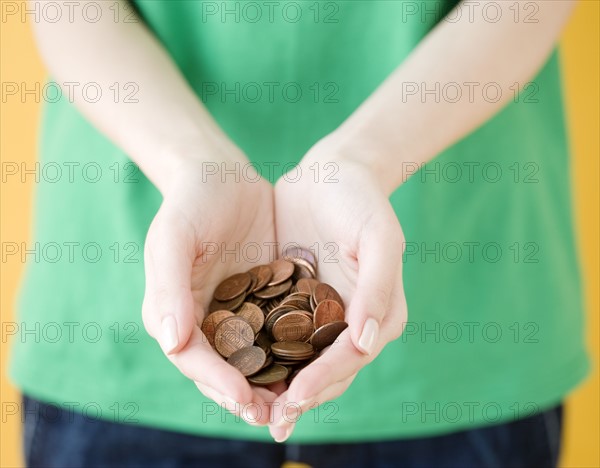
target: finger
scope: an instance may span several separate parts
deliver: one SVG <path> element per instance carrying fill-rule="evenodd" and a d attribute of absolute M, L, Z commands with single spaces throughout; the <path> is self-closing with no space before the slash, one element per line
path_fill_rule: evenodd
<path fill-rule="evenodd" d="M 357 255 L 358 267 L 358 275 L 355 293 L 349 305 L 346 315 L 353 343 L 363 353 L 369 355 L 374 354 L 378 343 L 381 325 L 388 308 L 392 292 L 397 286 L 398 271 L 402 265 L 402 254 L 403 238 L 401 229 L 397 219 L 390 205 L 385 205 L 385 207 L 373 215 L 366 224 L 361 234 Z"/>
<path fill-rule="evenodd" d="M 321 405 L 326 402 L 336 399 L 346 391 L 357 375 L 357 373 L 355 373 L 343 380 L 335 383 L 325 388 L 322 392 L 307 400 L 305 400 L 301 406 L 302 414 Z"/>
<path fill-rule="evenodd" d="M 341 333 L 332 345 L 322 351 L 319 357 L 313 362 L 300 371 L 289 387 L 288 392 L 291 401 L 304 402 L 308 400 L 313 400 L 328 387 L 349 378 L 374 359 L 388 342 L 400 336 L 404 328 L 407 317 L 406 301 L 403 288 L 399 287 L 392 292 L 388 312 L 382 321 L 380 339 L 375 345 L 374 352 L 370 355 L 365 355 L 354 346 L 348 329 Z M 401 284 L 401 271 L 397 271 L 397 281 Z"/>
<path fill-rule="evenodd" d="M 223 395 L 213 388 L 200 382 L 194 382 L 197 387 L 203 395 L 212 400 L 218 405 L 235 414 L 239 413 L 240 406 L 236 402 L 229 398 Z"/>
<path fill-rule="evenodd" d="M 373 359 L 373 357 L 362 353 L 354 346 L 348 330 L 344 330 L 335 343 L 330 346 L 329 350 L 303 369 L 300 372 L 292 382 L 287 392 L 287 401 L 296 402 L 302 406 L 308 401 L 312 401 L 327 388 L 352 376 Z M 384 344 L 380 340 L 375 351 L 379 352 Z"/>
<path fill-rule="evenodd" d="M 278 395 L 272 392 L 267 388 L 261 387 L 252 386 L 253 391 L 258 398 L 255 397 L 255 401 L 259 406 L 259 411 L 254 423 L 256 425 L 265 425 L 271 423 L 271 411 L 273 403 L 276 399 Z"/>
<path fill-rule="evenodd" d="M 332 400 L 343 394 L 353 381 L 357 374 L 353 375 L 342 381 L 327 387 L 324 391 L 317 395 L 312 399 L 301 402 L 289 401 L 287 393 L 280 396 L 273 405 L 272 417 L 274 422 L 269 427 L 270 434 L 276 442 L 283 442 L 291 436 L 297 422 L 304 413 L 330 400 Z"/>
<path fill-rule="evenodd" d="M 271 403 L 277 397 L 273 393 L 261 388 L 255 388 L 255 394 L 252 402 L 248 404 L 242 405 L 232 402 L 227 398 L 217 392 L 214 388 L 199 382 L 195 382 L 198 389 L 206 396 L 223 408 L 240 417 L 249 424 L 258 426 L 269 424 L 270 410 Z"/>
<path fill-rule="evenodd" d="M 188 342 L 179 352 L 168 356 L 172 363 L 188 378 L 201 385 L 203 389 L 208 388 L 212 389 L 210 394 L 202 392 L 208 397 L 212 398 L 218 403 L 226 402 L 226 406 L 237 406 L 241 408 L 254 402 L 254 393 L 248 382 L 239 371 L 224 360 L 211 348 L 206 338 L 199 328 L 195 326 Z M 210 395 L 217 395 L 217 400 Z"/>
<path fill-rule="evenodd" d="M 340 386 L 335 387 L 339 382 L 352 381 L 359 370 L 373 360 L 388 342 L 400 336 L 406 322 L 406 302 L 403 289 L 398 287 L 391 294 L 389 310 L 382 322 L 380 338 L 375 346 L 374 351 L 371 355 L 365 355 L 354 346 L 348 329 L 341 333 L 333 344 L 321 352 L 320 356 L 313 362 L 303 369 L 299 373 L 290 385 L 286 394 L 287 402 L 297 402 L 303 409 L 309 401 L 324 401 L 339 396 L 335 390 L 327 390 L 331 388 L 336 389 Z M 397 271 L 397 277 L 401 283 L 401 271 Z M 276 400 L 283 404 L 281 399 Z"/>
<path fill-rule="evenodd" d="M 143 316 L 144 324 L 149 334 L 158 340 L 161 347 L 166 354 L 175 353 L 181 350 L 188 340 L 196 323 L 194 311 L 194 301 L 191 290 L 191 281 L 192 267 L 195 257 L 195 247 L 193 230 L 180 219 L 159 212 L 149 230 L 145 246 L 145 267 L 146 285 L 143 308 Z"/>
<path fill-rule="evenodd" d="M 269 422 L 270 426 L 279 427 L 296 423 L 302 413 L 302 409 L 298 402 L 290 400 L 287 391 L 281 394 L 273 403 L 271 411 L 271 421 Z"/>
<path fill-rule="evenodd" d="M 275 442 L 282 443 L 286 441 L 292 434 L 295 427 L 295 423 L 291 423 L 285 426 L 269 426 L 269 431 Z"/>
<path fill-rule="evenodd" d="M 400 337 L 405 329 L 408 317 L 407 303 L 403 285 L 402 270 L 402 266 L 397 271 L 396 286 L 392 292 L 388 309 L 381 326 L 380 338 L 384 343 L 388 343 Z"/>
<path fill-rule="evenodd" d="M 295 423 L 301 415 L 301 410 L 298 404 L 286 404 L 288 400 L 287 395 L 287 391 L 285 391 L 273 402 L 271 410 L 271 419 L 269 423 L 269 431 L 271 435 L 276 442 L 281 443 L 288 439 L 292 433 L 295 426 Z"/>

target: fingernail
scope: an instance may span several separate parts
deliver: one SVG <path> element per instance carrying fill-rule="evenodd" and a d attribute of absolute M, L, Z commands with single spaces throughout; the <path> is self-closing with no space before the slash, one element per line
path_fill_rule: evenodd
<path fill-rule="evenodd" d="M 242 417 L 247 423 L 252 424 L 256 424 L 258 420 L 259 413 L 258 408 L 256 404 L 251 403 L 251 404 L 245 406 L 241 412 Z"/>
<path fill-rule="evenodd" d="M 378 335 L 379 331 L 379 326 L 377 321 L 373 318 L 369 318 L 365 322 L 362 333 L 358 342 L 358 346 L 364 353 L 368 354 L 372 354 L 374 350 Z"/>
<path fill-rule="evenodd" d="M 278 436 L 274 437 L 275 442 L 280 443 L 282 443 L 286 441 L 290 436 L 292 432 L 293 428 L 294 427 L 289 427 L 283 434 L 282 436 Z"/>
<path fill-rule="evenodd" d="M 164 349 L 167 354 L 171 353 L 178 345 L 179 341 L 178 339 L 177 326 L 176 318 L 172 315 L 167 315 L 162 319 L 161 324 L 161 343 Z"/>
<path fill-rule="evenodd" d="M 282 427 L 288 424 L 292 423 L 296 423 L 298 419 L 301 414 L 301 410 L 299 406 L 294 405 L 284 409 L 282 417 L 274 426 L 277 427 Z"/>

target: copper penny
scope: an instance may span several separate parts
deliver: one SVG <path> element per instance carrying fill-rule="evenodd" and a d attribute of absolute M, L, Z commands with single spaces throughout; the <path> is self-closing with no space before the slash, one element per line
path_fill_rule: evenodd
<path fill-rule="evenodd" d="M 276 297 L 271 299 L 267 299 L 264 301 L 267 301 L 264 307 L 266 309 L 267 313 L 279 306 L 282 301 L 282 297 Z"/>
<path fill-rule="evenodd" d="M 273 359 L 272 355 L 267 355 L 267 357 L 263 366 L 263 369 L 273 364 Z"/>
<path fill-rule="evenodd" d="M 254 333 L 250 324 L 241 317 L 233 316 L 223 320 L 216 326 L 215 337 L 215 347 L 220 354 L 226 358 L 238 350 L 253 345 L 254 341 Z"/>
<path fill-rule="evenodd" d="M 281 305 L 286 305 L 294 307 L 298 309 L 310 310 L 312 312 L 310 305 L 310 301 L 309 296 L 302 293 L 293 293 L 287 296 L 281 301 Z"/>
<path fill-rule="evenodd" d="M 251 279 L 250 285 L 248 287 L 246 292 L 247 294 L 251 294 L 251 293 L 254 289 L 258 283 L 258 277 L 252 272 L 250 271 L 246 272 L 250 275 Z"/>
<path fill-rule="evenodd" d="M 336 322 L 331 322 L 324 325 L 317 329 L 311 337 L 310 342 L 316 350 L 321 350 L 334 343 L 343 330 L 347 328 L 348 324 L 343 321 L 338 321 Z"/>
<path fill-rule="evenodd" d="M 277 364 L 273 364 L 273 365 L 262 370 L 258 373 L 248 378 L 249 382 L 255 385 L 264 386 L 277 383 L 285 380 L 289 374 L 289 370 L 285 367 Z"/>
<path fill-rule="evenodd" d="M 293 291 L 291 288 L 289 293 L 281 302 L 286 301 L 293 298 L 299 298 L 304 299 L 308 301 L 310 297 L 310 294 L 305 292 Z"/>
<path fill-rule="evenodd" d="M 254 304 L 260 307 L 265 304 L 266 300 L 264 299 L 257 298 L 253 295 L 251 295 L 246 297 L 246 301 Z"/>
<path fill-rule="evenodd" d="M 250 274 L 246 273 L 239 273 L 229 277 L 219 284 L 219 285 L 215 290 L 213 294 L 214 299 L 221 301 L 229 301 L 245 293 L 252 282 L 252 278 Z"/>
<path fill-rule="evenodd" d="M 250 346 L 238 350 L 232 353 L 227 360 L 228 363 L 239 370 L 244 376 L 250 376 L 261 370 L 264 366 L 266 359 L 266 354 L 260 347 L 254 346 Z"/>
<path fill-rule="evenodd" d="M 276 342 L 271 345 L 272 353 L 279 358 L 290 360 L 303 359 L 311 357 L 315 352 L 313 347 L 310 343 L 300 342 Z"/>
<path fill-rule="evenodd" d="M 294 311 L 293 308 L 284 307 L 276 308 L 269 312 L 265 319 L 265 329 L 268 333 L 272 333 L 272 329 L 276 320 L 286 314 Z"/>
<path fill-rule="evenodd" d="M 319 281 L 313 278 L 303 278 L 298 280 L 296 284 L 297 290 L 300 292 L 305 293 L 310 295 L 313 294 L 314 290 L 319 283 Z"/>
<path fill-rule="evenodd" d="M 289 312 L 276 320 L 272 328 L 272 334 L 276 341 L 304 341 L 308 340 L 314 331 L 312 318 L 308 315 L 301 312 Z"/>
<path fill-rule="evenodd" d="M 290 360 L 276 359 L 278 360 L 273 360 L 273 363 L 281 365 L 288 367 L 293 367 L 299 364 L 300 361 L 296 360 Z"/>
<path fill-rule="evenodd" d="M 253 294 L 258 298 L 269 299 L 279 296 L 289 291 L 292 284 L 292 280 L 288 278 L 288 280 L 281 283 L 273 286 L 269 286 L 259 291 L 257 291 Z"/>
<path fill-rule="evenodd" d="M 292 245 L 286 248 L 282 257 L 291 260 L 289 261 L 294 261 L 294 259 L 301 259 L 305 260 L 312 265 L 313 269 L 316 269 L 317 265 L 317 259 L 313 252 L 307 249 L 297 246 Z"/>
<path fill-rule="evenodd" d="M 294 271 L 292 278 L 297 281 L 303 278 L 316 278 L 317 274 L 313 266 L 305 260 L 301 259 L 295 259 L 293 262 L 295 266 Z"/>
<path fill-rule="evenodd" d="M 260 331 L 264 323 L 265 317 L 260 307 L 256 305 L 249 302 L 244 302 L 236 313 L 237 316 L 245 319 L 249 323 L 253 330 L 255 335 Z"/>
<path fill-rule="evenodd" d="M 254 274 L 257 278 L 257 284 L 253 287 L 252 292 L 258 291 L 266 286 L 269 282 L 273 276 L 273 272 L 268 265 L 259 265 L 259 266 L 252 268 L 249 272 Z"/>
<path fill-rule="evenodd" d="M 216 326 L 225 319 L 229 317 L 233 317 L 234 315 L 231 311 L 227 310 L 218 310 L 208 315 L 203 321 L 201 327 L 201 331 L 203 332 L 211 346 L 214 347 L 215 333 Z"/>
<path fill-rule="evenodd" d="M 324 283 L 319 283 L 315 288 L 313 293 L 313 297 L 316 305 L 325 300 L 334 300 L 344 309 L 344 304 L 340 296 L 336 290 L 328 284 Z"/>
<path fill-rule="evenodd" d="M 270 268 L 273 273 L 273 275 L 267 286 L 274 286 L 282 283 L 290 279 L 294 271 L 294 264 L 284 259 L 278 259 L 270 264 Z"/>
<path fill-rule="evenodd" d="M 260 347 L 268 354 L 271 352 L 271 345 L 273 342 L 269 337 L 265 330 L 263 330 L 257 334 L 255 338 L 255 344 Z"/>
<path fill-rule="evenodd" d="M 313 321 L 313 313 L 310 311 L 302 310 L 300 309 L 295 312 L 297 312 L 303 314 L 307 317 L 312 321 Z"/>
<path fill-rule="evenodd" d="M 344 321 L 344 310 L 340 304 L 334 300 L 327 299 L 318 303 L 318 304 L 314 311 L 314 327 L 317 329 L 326 324 L 331 322 Z"/>
<path fill-rule="evenodd" d="M 311 309 L 314 312 L 315 309 L 317 304 L 316 304 L 314 296 L 314 295 L 315 294 L 311 295 L 309 300 Z"/>
<path fill-rule="evenodd" d="M 241 295 L 229 301 L 218 301 L 213 298 L 208 308 L 209 313 L 219 310 L 228 310 L 233 311 L 239 307 L 243 303 L 245 299 L 245 294 L 241 294 Z"/>
<path fill-rule="evenodd" d="M 209 314 L 202 323 L 201 328 L 211 346 L 246 377 L 250 383 L 257 385 L 267 385 L 281 381 L 290 382 L 299 371 L 317 358 L 322 350 L 334 342 L 348 325 L 344 321 L 344 305 L 340 296 L 332 286 L 320 282 L 316 279 L 318 263 L 313 251 L 297 246 L 285 248 L 282 258 L 265 265 L 257 265 L 245 272 L 232 275 L 221 282 L 215 290 L 208 308 Z"/>

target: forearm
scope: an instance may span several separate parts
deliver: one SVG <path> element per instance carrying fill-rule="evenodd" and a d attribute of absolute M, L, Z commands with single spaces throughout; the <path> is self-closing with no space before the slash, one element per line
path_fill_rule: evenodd
<path fill-rule="evenodd" d="M 390 193 L 404 181 L 406 176 L 402 169 L 408 162 L 420 164 L 428 161 L 493 116 L 514 96 L 515 82 L 522 86 L 541 67 L 554 46 L 575 2 L 545 1 L 538 2 L 537 23 L 516 21 L 510 8 L 513 2 L 493 2 L 502 7 L 502 19 L 496 23 L 486 22 L 482 15 L 476 15 L 472 22 L 465 13 L 458 22 L 442 21 L 419 45 L 398 69 L 333 133 L 317 145 L 329 155 L 355 161 L 369 166 L 380 180 L 386 192 Z M 438 89 L 449 83 L 460 84 L 462 95 L 460 99 L 439 99 L 422 91 Z M 502 90 L 501 100 L 487 99 L 481 88 L 489 82 Z"/>
<path fill-rule="evenodd" d="M 70 22 L 67 14 L 57 23 L 42 21 L 34 25 L 40 51 L 51 73 L 59 84 L 74 82 L 80 84 L 97 83 L 104 94 L 96 103 L 78 93 L 73 94 L 75 105 L 100 130 L 131 157 L 158 188 L 164 190 L 173 172 L 189 158 L 211 157 L 220 153 L 232 153 L 239 157 L 239 151 L 227 138 L 196 96 L 164 49 L 140 20 L 132 23 L 114 22 L 115 2 L 98 2 L 102 9 L 101 19 L 96 23 L 85 22 L 81 16 Z M 122 98 L 116 99 L 111 90 L 115 83 L 122 84 L 132 82 L 137 88 L 133 101 Z M 127 3 L 122 0 L 120 7 Z"/>

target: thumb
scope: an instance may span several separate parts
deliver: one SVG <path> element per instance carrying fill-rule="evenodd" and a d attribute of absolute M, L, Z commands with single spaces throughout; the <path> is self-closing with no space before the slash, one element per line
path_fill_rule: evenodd
<path fill-rule="evenodd" d="M 191 281 L 192 267 L 195 257 L 194 229 L 179 217 L 170 217 L 159 211 L 148 232 L 144 251 L 146 286 L 142 314 L 145 327 L 149 334 L 156 339 L 166 354 L 175 354 L 187 343 L 196 324 L 194 309 L 194 301 L 191 290 Z"/>

